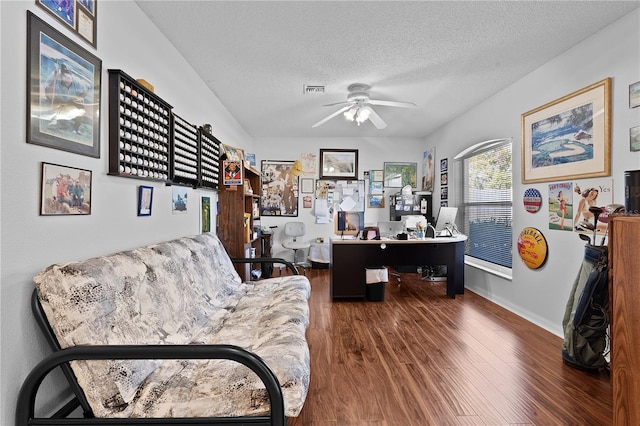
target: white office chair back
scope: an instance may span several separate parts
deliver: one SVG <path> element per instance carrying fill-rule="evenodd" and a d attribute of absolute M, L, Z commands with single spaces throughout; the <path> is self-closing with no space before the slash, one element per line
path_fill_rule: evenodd
<path fill-rule="evenodd" d="M 296 238 L 305 235 L 306 231 L 304 222 L 289 222 L 285 224 L 284 232 L 286 236 L 293 237 L 293 241 L 296 241 Z"/>

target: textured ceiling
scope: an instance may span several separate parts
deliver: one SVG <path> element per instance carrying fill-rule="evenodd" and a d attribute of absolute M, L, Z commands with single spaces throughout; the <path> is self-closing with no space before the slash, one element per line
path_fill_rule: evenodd
<path fill-rule="evenodd" d="M 457 116 L 631 11 L 640 6 L 640 1 L 342 1 L 168 1 L 136 0 L 139 6 L 182 54 L 241 125 L 252 137 L 423 137 Z M 322 105 L 346 100 L 348 85 L 357 82 L 371 85 L 370 98 L 414 102 L 419 107 L 412 109 L 379 106 L 374 108 L 388 125 L 386 129 L 378 130 L 368 121 L 359 127 L 339 116 L 316 128 L 310 126 L 339 108 Z M 328 86 L 325 94 L 303 94 L 303 84 L 322 84 Z"/>

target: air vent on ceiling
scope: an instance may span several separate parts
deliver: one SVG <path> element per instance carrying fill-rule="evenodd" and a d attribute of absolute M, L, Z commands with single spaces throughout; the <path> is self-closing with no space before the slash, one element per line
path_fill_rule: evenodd
<path fill-rule="evenodd" d="M 325 93 L 325 90 L 326 86 L 324 85 L 316 85 L 304 84 L 303 87 L 303 93 L 306 94 L 321 94 Z"/>

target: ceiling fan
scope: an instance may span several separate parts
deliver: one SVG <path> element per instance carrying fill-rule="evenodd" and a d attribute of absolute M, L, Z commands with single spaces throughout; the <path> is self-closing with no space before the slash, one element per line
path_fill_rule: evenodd
<path fill-rule="evenodd" d="M 409 108 L 413 108 L 418 105 L 410 102 L 405 102 L 389 101 L 370 99 L 368 92 L 371 86 L 364 84 L 356 83 L 348 86 L 348 92 L 347 101 L 340 102 L 324 105 L 325 106 L 334 106 L 343 105 L 343 107 L 311 126 L 314 128 L 319 126 L 342 113 L 350 121 L 354 121 L 359 125 L 368 119 L 378 129 L 384 129 L 387 125 L 371 106 L 374 105 Z"/>

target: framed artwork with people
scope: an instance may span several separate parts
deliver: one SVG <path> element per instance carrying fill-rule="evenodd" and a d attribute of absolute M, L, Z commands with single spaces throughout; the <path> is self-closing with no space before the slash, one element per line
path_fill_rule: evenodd
<path fill-rule="evenodd" d="M 91 215 L 92 177 L 92 171 L 61 165 L 41 162 L 41 192 L 40 215 L 44 216 L 63 215 Z"/>
<path fill-rule="evenodd" d="M 78 45 L 30 12 L 28 12 L 27 97 L 27 142 L 88 156 L 100 158 L 100 124 L 101 60 L 82 48 Z"/>

